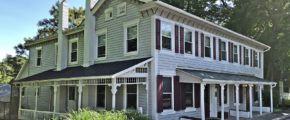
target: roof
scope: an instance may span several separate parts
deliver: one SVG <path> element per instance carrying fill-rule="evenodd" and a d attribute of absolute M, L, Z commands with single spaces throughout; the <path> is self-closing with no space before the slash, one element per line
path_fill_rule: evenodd
<path fill-rule="evenodd" d="M 191 75 L 195 77 L 197 77 L 201 79 L 201 80 L 205 82 L 208 81 L 214 82 L 221 81 L 225 81 L 242 82 L 251 82 L 260 83 L 258 82 L 265 83 L 274 83 L 272 84 L 276 83 L 274 82 L 260 78 L 253 76 L 237 74 L 227 73 L 214 72 L 210 71 L 195 70 L 181 69 L 177 69 Z"/>
<path fill-rule="evenodd" d="M 87 67 L 78 66 L 76 67 L 70 67 L 65 69 L 61 71 L 57 71 L 54 69 L 49 70 L 26 78 L 15 81 L 16 82 L 22 82 L 37 81 L 52 80 L 57 79 L 61 79 L 65 78 L 66 79 L 70 78 L 89 77 L 106 76 L 110 76 L 120 72 L 138 64 L 148 60 L 149 58 L 139 58 L 141 59 L 137 59 L 131 60 L 121 61 L 106 63 L 95 64 L 91 66 Z"/>

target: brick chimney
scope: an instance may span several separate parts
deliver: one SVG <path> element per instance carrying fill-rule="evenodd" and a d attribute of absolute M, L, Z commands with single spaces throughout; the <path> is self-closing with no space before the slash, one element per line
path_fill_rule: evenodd
<path fill-rule="evenodd" d="M 59 0 L 59 8 L 58 25 L 58 32 L 57 30 L 58 36 L 58 50 L 57 67 L 57 71 L 61 71 L 61 70 L 66 68 L 67 67 L 68 55 L 68 43 L 67 38 L 64 34 L 64 30 L 68 29 L 69 25 L 68 14 L 69 10 L 67 5 L 67 1 L 65 0 Z"/>
<path fill-rule="evenodd" d="M 95 17 L 92 12 L 91 10 L 94 6 L 96 4 L 97 0 L 86 0 L 85 17 L 84 37 L 84 61 L 83 65 L 84 67 L 88 67 L 94 63 L 96 56 L 96 38 L 95 21 Z"/>

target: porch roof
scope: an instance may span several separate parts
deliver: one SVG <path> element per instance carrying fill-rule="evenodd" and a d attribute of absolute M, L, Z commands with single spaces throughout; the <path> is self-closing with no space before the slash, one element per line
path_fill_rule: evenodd
<path fill-rule="evenodd" d="M 147 61 L 151 59 L 149 58 L 142 58 L 138 59 L 135 59 L 131 60 L 121 61 L 106 63 L 95 64 L 88 67 L 76 66 L 78 67 L 69 67 L 65 69 L 60 71 L 55 71 L 57 70 L 53 69 L 25 78 L 15 81 L 15 83 L 20 82 L 40 81 L 52 80 L 61 79 L 80 78 L 92 77 L 105 76 L 113 76 L 139 64 Z"/>
<path fill-rule="evenodd" d="M 201 82 L 212 83 L 224 83 L 233 84 L 237 83 L 242 84 L 276 84 L 276 82 L 271 81 L 260 78 L 253 76 L 249 75 L 237 74 L 228 73 L 218 72 L 207 71 L 199 70 L 194 70 L 182 69 L 177 69 L 182 72 L 183 72 L 188 75 L 190 75 L 193 77 L 197 78 L 201 80 Z"/>

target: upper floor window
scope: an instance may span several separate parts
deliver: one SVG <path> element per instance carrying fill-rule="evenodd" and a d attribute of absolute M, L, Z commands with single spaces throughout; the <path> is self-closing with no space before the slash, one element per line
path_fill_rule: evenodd
<path fill-rule="evenodd" d="M 74 40 L 70 40 L 69 43 L 70 43 L 69 46 L 69 60 L 70 64 L 77 64 L 78 60 L 78 40 L 76 39 L 72 39 Z"/>
<path fill-rule="evenodd" d="M 161 29 L 162 35 L 161 39 L 162 37 L 161 41 L 162 39 L 161 45 L 162 43 L 162 49 L 169 50 L 171 51 L 172 49 L 172 32 L 173 28 L 172 30 L 172 25 L 168 23 L 164 22 L 161 23 Z"/>
<path fill-rule="evenodd" d="M 257 52 L 255 51 L 253 51 L 254 55 L 253 53 L 254 57 L 254 67 L 258 67 L 258 61 L 259 61 Z"/>
<path fill-rule="evenodd" d="M 184 35 L 185 39 L 185 53 L 190 54 L 192 54 L 193 53 L 192 48 L 193 44 L 192 46 L 192 32 L 189 30 L 185 29 Z"/>
<path fill-rule="evenodd" d="M 137 20 L 130 21 L 126 23 L 125 23 L 124 27 L 125 31 L 125 54 L 129 54 L 129 55 L 133 54 L 137 54 L 138 50 L 138 27 L 139 19 L 135 19 Z"/>
<path fill-rule="evenodd" d="M 203 56 L 207 57 L 211 57 L 211 41 L 209 36 L 206 36 L 205 39 L 205 54 L 204 52 L 205 55 Z"/>
<path fill-rule="evenodd" d="M 126 3 L 125 2 L 118 5 L 117 6 L 117 16 L 121 16 L 126 15 Z"/>
<path fill-rule="evenodd" d="M 113 8 L 109 8 L 105 10 L 105 21 L 107 21 L 113 19 Z"/>
<path fill-rule="evenodd" d="M 41 66 L 42 62 L 42 47 L 38 47 L 37 49 L 36 47 L 36 66 Z"/>
<path fill-rule="evenodd" d="M 97 50 L 98 56 L 97 54 L 98 58 L 106 57 L 106 34 L 101 34 L 103 35 L 99 35 L 98 38 L 98 45 Z"/>
<path fill-rule="evenodd" d="M 222 41 L 221 42 L 220 48 L 221 52 L 220 51 L 221 56 L 220 54 L 221 60 L 222 60 L 226 61 L 227 59 L 227 55 L 226 46 L 226 42 Z"/>
<path fill-rule="evenodd" d="M 189 84 L 184 84 L 185 96 L 185 106 L 188 107 L 193 107 L 193 84 L 187 83 Z"/>
<path fill-rule="evenodd" d="M 233 48 L 233 61 L 234 63 L 238 63 L 238 49 L 237 45 L 234 45 Z"/>
<path fill-rule="evenodd" d="M 249 65 L 249 50 L 246 48 L 244 48 L 244 63 L 245 65 Z"/>
<path fill-rule="evenodd" d="M 173 108 L 172 104 L 173 100 L 172 102 L 173 95 L 172 86 L 173 85 L 172 82 L 172 78 L 170 77 L 163 77 L 163 95 L 162 93 L 163 101 L 163 108 L 164 110 L 168 109 L 172 109 Z"/>

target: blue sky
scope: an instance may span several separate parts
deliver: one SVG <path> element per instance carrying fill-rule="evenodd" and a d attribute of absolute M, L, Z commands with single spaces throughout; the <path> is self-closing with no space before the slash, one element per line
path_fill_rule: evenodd
<path fill-rule="evenodd" d="M 0 18 L 0 61 L 8 54 L 10 54 L 14 55 L 15 53 L 13 47 L 19 43 L 24 43 L 23 38 L 26 37 L 32 37 L 36 35 L 37 29 L 37 22 L 42 19 L 45 18 L 50 18 L 49 11 L 52 5 L 53 5 L 59 0 L 3 0 L 0 5 L 0 9 L 1 13 Z M 84 6 L 85 4 L 85 0 L 67 0 L 68 2 L 69 7 L 77 7 Z"/>

